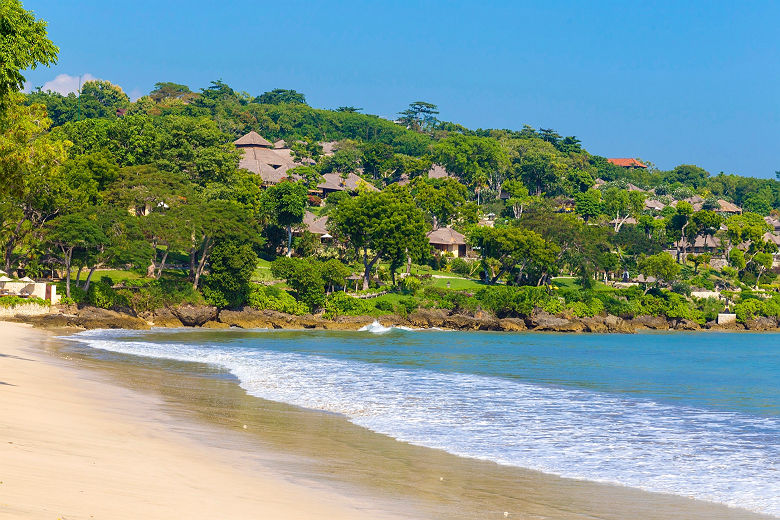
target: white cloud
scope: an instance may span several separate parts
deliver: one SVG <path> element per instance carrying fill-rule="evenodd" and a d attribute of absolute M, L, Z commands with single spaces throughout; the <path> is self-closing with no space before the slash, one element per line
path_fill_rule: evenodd
<path fill-rule="evenodd" d="M 134 102 L 144 95 L 143 90 L 142 92 L 139 88 L 135 88 L 129 92 L 128 96 L 131 102 Z"/>
<path fill-rule="evenodd" d="M 79 76 L 73 76 L 66 74 L 60 74 L 54 79 L 45 83 L 41 88 L 42 92 L 50 91 L 57 92 L 63 95 L 73 92 L 74 93 L 78 92 L 79 86 L 88 81 L 99 80 L 96 77 L 88 73 Z"/>

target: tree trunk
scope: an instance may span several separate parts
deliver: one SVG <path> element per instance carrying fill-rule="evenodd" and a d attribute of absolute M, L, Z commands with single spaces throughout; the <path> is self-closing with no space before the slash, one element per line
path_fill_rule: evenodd
<path fill-rule="evenodd" d="M 76 287 L 79 287 L 80 285 L 80 275 L 83 269 L 84 265 L 82 264 L 80 264 L 78 270 L 77 269 L 76 283 Z"/>
<path fill-rule="evenodd" d="M 363 255 L 364 270 L 363 283 L 363 290 L 369 290 L 369 283 L 370 271 L 367 252 L 364 248 Z"/>
<path fill-rule="evenodd" d="M 205 267 L 206 261 L 208 256 L 210 252 L 211 244 L 210 246 L 211 241 L 208 237 L 204 240 L 203 251 L 196 271 L 195 278 L 193 284 L 193 289 L 197 290 L 200 278 Z"/>
<path fill-rule="evenodd" d="M 292 232 L 291 225 L 288 225 L 287 228 L 288 239 L 287 242 L 287 251 L 286 255 L 287 257 L 291 257 L 291 250 Z"/>
<path fill-rule="evenodd" d="M 64 257 L 64 261 L 66 269 L 66 295 L 69 299 L 71 296 L 71 263 L 72 257 L 73 247 L 67 248 L 67 250 L 63 248 Z"/>
<path fill-rule="evenodd" d="M 27 217 L 23 217 L 17 224 L 11 236 L 8 240 L 4 254 L 4 269 L 7 273 L 11 273 L 11 260 L 16 244 L 20 238 L 20 234 L 23 224 L 27 221 Z"/>
<path fill-rule="evenodd" d="M 169 249 L 167 247 L 162 258 L 158 269 L 157 272 L 154 277 L 157 279 L 161 279 L 160 278 L 165 266 L 168 254 Z"/>
<path fill-rule="evenodd" d="M 91 267 L 85 282 L 85 286 L 84 288 L 85 292 L 88 292 L 91 282 L 92 277 L 96 269 L 97 265 L 96 265 L 92 267 Z"/>

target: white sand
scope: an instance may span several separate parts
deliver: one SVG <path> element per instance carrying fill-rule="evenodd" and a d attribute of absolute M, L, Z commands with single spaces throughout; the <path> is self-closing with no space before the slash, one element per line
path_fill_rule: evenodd
<path fill-rule="evenodd" d="M 77 371 L 66 369 L 40 350 L 39 345 L 47 340 L 45 333 L 20 324 L 0 323 L 0 518 L 69 520 L 86 519 L 300 519 L 321 518 L 336 519 L 389 518 L 364 499 L 349 497 L 292 483 L 269 471 L 261 473 L 255 468 L 232 465 L 215 450 L 174 432 L 144 415 L 144 397 L 125 389 L 92 380 L 80 379 Z"/>

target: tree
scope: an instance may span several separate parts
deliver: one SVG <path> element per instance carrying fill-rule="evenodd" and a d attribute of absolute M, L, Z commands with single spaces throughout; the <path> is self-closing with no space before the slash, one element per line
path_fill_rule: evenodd
<path fill-rule="evenodd" d="M 81 213 L 74 213 L 57 217 L 47 224 L 46 233 L 47 240 L 53 247 L 59 251 L 66 273 L 66 295 L 69 299 L 71 295 L 71 270 L 74 252 L 78 248 L 86 248 L 106 241 L 106 237 L 92 215 Z"/>
<path fill-rule="evenodd" d="M 307 189 L 305 184 L 297 182 L 285 181 L 270 187 L 264 192 L 262 205 L 269 216 L 279 225 L 285 228 L 287 232 L 287 249 L 286 256 L 291 256 L 292 250 L 292 227 L 303 222 L 307 200 Z"/>
<path fill-rule="evenodd" d="M 654 277 L 659 282 L 664 282 L 670 285 L 679 275 L 681 268 L 673 256 L 666 252 L 661 252 L 657 254 L 641 258 L 638 263 L 638 271 L 647 277 Z M 649 289 L 649 282 L 644 291 L 645 295 Z"/>
<path fill-rule="evenodd" d="M 604 191 L 604 209 L 609 216 L 615 215 L 615 223 L 614 232 L 619 232 L 622 226 L 628 218 L 638 216 L 644 207 L 645 193 L 638 191 L 629 191 L 611 187 Z"/>
<path fill-rule="evenodd" d="M 409 129 L 417 131 L 430 130 L 439 122 L 435 116 L 439 114 L 437 105 L 422 101 L 417 101 L 410 104 L 409 108 L 399 113 L 399 122 Z"/>
<path fill-rule="evenodd" d="M 337 259 L 330 259 L 322 264 L 322 277 L 325 284 L 328 288 L 329 292 L 333 292 L 337 286 L 344 287 L 346 286 L 346 278 L 351 275 L 351 270 L 345 265 Z"/>
<path fill-rule="evenodd" d="M 431 220 L 433 229 L 437 229 L 441 225 L 447 226 L 458 214 L 460 209 L 466 202 L 467 191 L 465 186 L 454 179 L 449 178 L 435 179 L 424 177 L 417 177 L 410 182 L 410 191 L 416 203 Z"/>
<path fill-rule="evenodd" d="M 251 286 L 250 281 L 258 262 L 258 258 L 250 244 L 228 239 L 219 242 L 214 247 L 209 262 L 210 273 L 204 277 L 203 286 L 203 292 L 207 302 L 221 308 L 238 308 L 247 302 Z"/>
<path fill-rule="evenodd" d="M 515 180 L 508 180 L 503 183 L 502 190 L 508 194 L 507 204 L 512 208 L 515 220 L 522 217 L 524 206 L 529 203 L 532 199 L 529 195 L 528 189 L 523 185 L 521 181 Z"/>
<path fill-rule="evenodd" d="M 757 252 L 753 257 L 752 261 L 756 267 L 758 274 L 756 278 L 756 288 L 758 288 L 761 275 L 767 270 L 772 268 L 773 262 L 773 257 L 770 253 L 764 252 Z"/>
<path fill-rule="evenodd" d="M 13 102 L 11 94 L 21 90 L 25 83 L 25 78 L 20 72 L 30 68 L 35 68 L 39 65 L 50 65 L 56 63 L 59 50 L 47 37 L 46 22 L 36 19 L 33 12 L 25 10 L 19 0 L 0 0 L 0 118 Z"/>
<path fill-rule="evenodd" d="M 255 98 L 254 102 L 262 104 L 281 104 L 285 103 L 294 104 L 301 104 L 305 105 L 306 103 L 305 95 L 294 90 L 280 89 L 278 88 L 264 93 L 256 98 Z"/>
<path fill-rule="evenodd" d="M 325 301 L 324 281 L 322 276 L 323 266 L 318 262 L 309 259 L 281 257 L 272 262 L 271 269 L 273 277 L 284 279 L 290 287 L 295 291 L 297 299 L 307 305 L 312 313 L 324 305 Z"/>
<path fill-rule="evenodd" d="M 64 162 L 70 142 L 55 140 L 46 133 L 51 122 L 46 116 L 44 107 L 40 105 L 25 106 L 14 103 L 5 114 L 9 117 L 0 118 L 3 132 L 0 132 L 0 198 L 8 210 L 3 219 L 10 227 L 0 239 L 4 239 L 4 271 L 10 271 L 14 252 L 23 239 L 40 228 L 47 221 L 56 216 L 67 202 L 61 198 L 66 189 L 60 166 Z"/>
<path fill-rule="evenodd" d="M 117 116 L 117 109 L 127 109 L 130 103 L 129 98 L 119 86 L 113 84 L 108 81 L 99 80 L 95 80 L 84 83 L 79 94 L 80 109 L 83 117 L 90 118 L 108 118 Z"/>
<path fill-rule="evenodd" d="M 379 260 L 396 258 L 402 254 L 413 258 L 422 256 L 430 247 L 426 235 L 426 228 L 422 212 L 414 203 L 408 189 L 394 185 L 381 192 L 364 192 L 353 198 L 343 200 L 332 214 L 329 224 L 332 228 L 332 234 L 353 248 L 362 259 L 364 267 L 363 289 L 368 290 L 371 272 Z"/>
<path fill-rule="evenodd" d="M 362 108 L 357 108 L 353 106 L 338 106 L 340 107 L 336 108 L 336 112 L 349 113 L 357 113 L 363 110 Z"/>
<path fill-rule="evenodd" d="M 157 103 L 167 100 L 174 100 L 178 99 L 183 100 L 191 100 L 195 94 L 190 90 L 188 86 L 171 82 L 159 82 L 155 84 L 155 88 L 149 94 L 150 98 Z"/>
<path fill-rule="evenodd" d="M 691 186 L 698 189 L 704 185 L 709 175 L 707 171 L 700 167 L 693 165 L 679 165 L 666 174 L 665 181 L 670 184 L 677 182 L 687 186 Z"/>
<path fill-rule="evenodd" d="M 465 184 L 472 187 L 484 186 L 486 182 L 491 183 L 494 189 L 498 190 L 503 182 L 503 178 L 509 164 L 509 158 L 507 152 L 495 139 L 475 136 L 458 135 L 451 135 L 435 144 L 431 150 L 431 156 L 434 162 L 441 165 L 449 172 L 455 175 Z"/>
<path fill-rule="evenodd" d="M 575 194 L 575 211 L 584 218 L 586 222 L 591 218 L 600 215 L 602 211 L 601 191 L 594 189 L 590 189 L 583 193 L 579 193 Z"/>
<path fill-rule="evenodd" d="M 475 227 L 469 234 L 469 240 L 475 249 L 479 250 L 483 260 L 492 259 L 497 261 L 500 269 L 490 280 L 486 271 L 485 275 L 486 282 L 495 283 L 504 273 L 512 272 L 515 283 L 520 285 L 524 277 L 528 277 L 528 271 L 536 272 L 536 283 L 541 284 L 551 273 L 555 268 L 556 255 L 560 251 L 557 246 L 544 240 L 541 236 L 533 231 L 517 227 L 492 228 L 488 227 Z"/>

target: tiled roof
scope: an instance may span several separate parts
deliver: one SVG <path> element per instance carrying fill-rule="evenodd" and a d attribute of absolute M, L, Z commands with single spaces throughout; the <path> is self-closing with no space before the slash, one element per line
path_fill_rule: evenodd
<path fill-rule="evenodd" d="M 608 158 L 607 161 L 612 164 L 623 167 L 632 167 L 647 168 L 647 166 L 637 160 L 633 158 Z"/>

